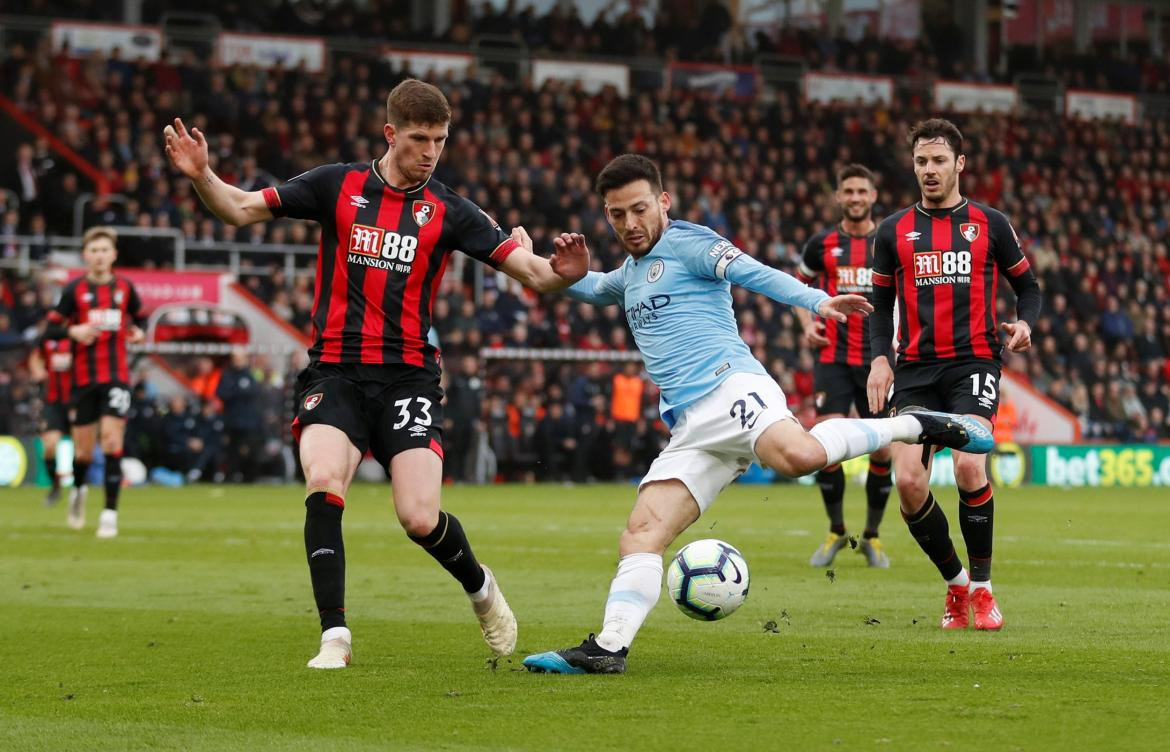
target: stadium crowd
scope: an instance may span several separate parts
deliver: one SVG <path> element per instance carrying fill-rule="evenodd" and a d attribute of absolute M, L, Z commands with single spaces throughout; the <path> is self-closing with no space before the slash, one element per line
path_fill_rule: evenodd
<path fill-rule="evenodd" d="M 590 178 L 607 159 L 626 150 L 644 153 L 660 161 L 677 216 L 712 227 L 772 266 L 792 271 L 805 239 L 837 216 L 830 196 L 836 167 L 859 160 L 880 174 L 879 217 L 917 197 L 902 136 L 908 124 L 930 113 L 916 100 L 896 109 L 804 105 L 784 97 L 745 101 L 687 92 L 641 91 L 623 99 L 610 89 L 596 95 L 552 81 L 538 89 L 497 76 L 490 80 L 441 81 L 456 112 L 446 157 L 436 174 L 509 226 L 523 224 L 545 250 L 554 231 L 585 233 L 599 270 L 621 263 Z M 959 116 L 967 141 L 966 195 L 1001 208 L 1012 220 L 1047 295 L 1032 354 L 1010 356 L 1006 364 L 1076 414 L 1087 438 L 1146 442 L 1170 437 L 1170 128 L 1165 120 L 1143 119 L 1134 127 L 1102 122 L 1053 124 L 1052 115 Z M 74 61 L 40 46 L 14 45 L 0 65 L 4 93 L 99 170 L 122 201 L 93 202 L 87 221 L 179 229 L 191 240 L 316 244 L 317 226 L 290 220 L 233 231 L 210 218 L 185 180 L 166 169 L 158 134 L 176 112 L 208 133 L 218 174 L 247 189 L 271 185 L 324 161 L 366 161 L 379 155 L 386 92 L 406 75 L 379 58 L 337 54 L 327 75 L 239 68 L 212 69 L 190 56 L 151 65 L 97 57 Z M 455 479 L 628 477 L 639 475 L 665 438 L 652 387 L 633 366 L 593 361 L 565 363 L 480 358 L 482 348 L 531 347 L 628 350 L 633 346 L 619 308 L 596 309 L 560 298 L 540 299 L 489 273 L 481 301 L 474 300 L 470 262 L 444 279 L 433 322 L 446 356 L 448 471 Z M 91 188 L 42 141 L 15 146 L 15 167 L 2 184 L 22 200 L 0 213 L 0 256 L 16 255 L 15 234 L 71 233 L 74 201 Z M 741 334 L 779 381 L 798 415 L 811 415 L 813 355 L 803 344 L 791 310 L 736 289 Z M 0 358 L 27 346 L 55 291 L 43 277 L 20 278 L 6 271 L 0 293 Z M 307 331 L 313 292 L 307 272 L 289 278 L 277 267 L 244 282 L 293 325 Z M 215 425 L 216 398 L 207 394 L 201 405 L 158 405 L 143 385 L 138 416 L 189 416 L 191 426 Z M 272 395 L 265 436 L 281 436 L 290 364 L 258 366 Z M 29 389 L 18 369 L 5 367 L 0 384 L 0 420 L 19 425 Z M 167 266 L 170 254 L 123 239 L 123 264 Z M 32 248 L 34 258 L 42 258 L 48 243 Z"/>

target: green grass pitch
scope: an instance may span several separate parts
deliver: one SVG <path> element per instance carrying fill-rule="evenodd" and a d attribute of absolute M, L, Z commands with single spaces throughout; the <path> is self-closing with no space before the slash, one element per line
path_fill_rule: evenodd
<path fill-rule="evenodd" d="M 303 666 L 316 650 L 317 630 L 303 547 L 301 491 L 294 487 L 131 488 L 124 495 L 120 538 L 99 542 L 93 535 L 101 493 L 91 496 L 90 525 L 81 534 L 65 529 L 63 508 L 43 509 L 38 490 L 0 490 L 0 749 L 7 750 L 695 750 L 961 750 L 1164 750 L 1170 732 L 1170 497 L 1165 491 L 1024 489 L 998 493 L 995 584 L 1008 625 L 1000 634 L 939 632 L 944 587 L 891 508 L 883 536 L 894 565 L 887 571 L 870 570 L 850 551 L 840 553 L 831 578 L 806 564 L 826 525 L 816 489 L 796 486 L 735 486 L 677 543 L 717 536 L 742 549 L 751 569 L 751 594 L 740 612 L 716 624 L 688 620 L 664 596 L 637 639 L 626 676 L 536 676 L 519 670 L 523 654 L 574 644 L 597 628 L 616 559 L 616 539 L 633 499 L 633 486 L 447 488 L 444 506 L 460 516 L 481 559 L 494 568 L 520 621 L 519 655 L 492 668 L 467 602 L 454 582 L 406 538 L 393 519 L 387 487 L 364 485 L 351 491 L 345 519 L 350 625 L 355 635 L 355 662 L 347 671 L 315 672 Z M 849 488 L 846 521 L 857 527 L 864 515 L 862 491 Z M 942 492 L 960 551 L 954 490 Z"/>

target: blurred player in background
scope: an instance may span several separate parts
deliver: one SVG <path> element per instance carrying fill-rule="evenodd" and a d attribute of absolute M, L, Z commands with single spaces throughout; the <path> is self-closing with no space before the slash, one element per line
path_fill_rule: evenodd
<path fill-rule="evenodd" d="M 67 522 L 73 530 L 84 527 L 88 472 L 99 437 L 104 461 L 105 506 L 99 518 L 98 538 L 114 538 L 118 531 L 118 503 L 122 480 L 121 464 L 127 414 L 131 403 L 130 377 L 127 344 L 144 342 L 142 302 L 130 281 L 113 273 L 113 266 L 117 258 L 117 234 L 111 227 L 91 227 L 83 236 L 82 256 L 87 272 L 66 285 L 55 309 L 49 313 L 45 337 L 51 339 L 67 335 L 73 341 L 71 397 L 74 487 L 70 495 Z"/>
<path fill-rule="evenodd" d="M 308 667 L 326 669 L 346 667 L 352 656 L 352 640 L 344 609 L 345 561 L 341 522 L 345 497 L 358 466 L 367 450 L 391 472 L 395 512 L 406 533 L 459 582 L 470 599 L 488 646 L 498 656 L 514 652 L 517 623 L 492 573 L 478 562 L 458 519 L 440 508 L 443 450 L 439 351 L 427 340 L 434 298 L 451 252 L 457 249 L 539 291 L 561 290 L 585 275 L 589 259 L 584 248 L 564 247 L 550 259 L 539 258 L 513 240 L 481 209 L 431 177 L 448 138 L 451 109 L 441 90 L 427 83 L 407 79 L 388 95 L 384 135 L 388 148 L 384 156 L 369 163 L 322 165 L 277 187 L 247 192 L 223 182 L 209 167 L 207 141 L 195 127 L 189 133 L 179 119 L 165 129 L 166 151 L 173 165 L 191 180 L 204 203 L 222 220 L 237 227 L 282 216 L 319 221 L 322 226 L 313 315 L 316 338 L 298 384 L 299 411 L 293 426 L 307 483 L 305 546 L 322 630 L 320 651 Z"/>
<path fill-rule="evenodd" d="M 61 474 L 57 461 L 57 449 L 61 438 L 70 432 L 69 410 L 70 390 L 72 378 L 72 357 L 73 341 L 67 337 L 54 339 L 42 337 L 29 359 L 30 372 L 34 381 L 42 383 L 41 439 L 43 448 L 43 460 L 52 485 L 45 499 L 45 506 L 52 506 L 59 501 L 61 488 L 60 479 Z"/>
<path fill-rule="evenodd" d="M 668 217 L 672 197 L 663 191 L 658 165 L 644 156 L 628 154 L 613 159 L 597 177 L 597 190 L 604 199 L 607 218 L 628 256 L 619 269 L 606 273 L 591 272 L 567 291 L 572 298 L 597 305 L 621 304 L 650 378 L 661 390 L 660 412 L 672 438 L 641 481 L 635 505 L 619 543 L 620 559 L 605 608 L 601 633 L 587 637 L 578 647 L 528 656 L 523 663 L 531 672 L 574 673 L 624 673 L 630 644 L 660 595 L 664 550 L 712 504 L 720 492 L 756 461 L 792 478 L 886 447 L 892 441 L 939 443 L 986 452 L 992 447 L 991 433 L 978 424 L 958 416 L 929 413 L 874 420 L 840 418 L 824 421 L 807 433 L 788 409 L 784 393 L 740 338 L 729 289 L 734 284 L 838 322 L 871 309 L 864 296 L 850 294 L 833 297 L 782 272 L 763 265 L 708 228 Z M 585 246 L 582 235 L 562 235 L 555 244 Z M 531 244 L 521 227 L 512 236 Z"/>
<path fill-rule="evenodd" d="M 1006 348 L 1015 353 L 1030 348 L 1030 333 L 1041 307 L 1041 292 L 1013 228 L 1003 213 L 962 197 L 958 179 L 965 166 L 960 129 L 945 119 L 931 119 L 913 126 L 909 135 L 915 173 L 921 190 L 921 202 L 896 212 L 880 224 L 875 241 L 873 275 L 875 315 L 870 326 L 872 363 L 867 389 L 872 412 L 883 410 L 891 384 L 893 413 L 908 414 L 918 409 L 954 411 L 991 429 L 998 407 L 1002 347 L 998 329 L 1007 334 Z M 951 541 L 947 518 L 929 489 L 929 470 L 933 455 L 928 449 L 899 445 L 894 449 L 894 471 L 903 514 L 911 533 L 949 585 L 941 626 L 945 629 L 967 629 L 973 612 L 975 629 L 999 630 L 1004 621 L 991 590 L 991 569 L 994 511 L 993 493 L 987 477 L 985 457 L 956 450 L 952 458 L 959 495 L 960 524 L 971 568 L 968 574 Z M 1017 296 L 1016 321 L 996 325 L 996 300 L 1000 273 L 1004 273 Z M 895 300 L 899 301 L 900 319 L 896 370 L 889 365 Z"/>
<path fill-rule="evenodd" d="M 805 245 L 797 275 L 802 281 L 815 284 L 830 295 L 849 293 L 871 296 L 872 241 L 876 226 L 871 212 L 878 197 L 873 173 L 861 164 L 850 164 L 838 171 L 835 198 L 842 211 L 841 222 L 814 235 Z M 870 361 L 868 320 L 854 315 L 844 322 L 823 322 L 801 307 L 796 309 L 807 345 L 820 351 L 813 371 L 818 421 L 847 416 L 854 407 L 861 418 L 876 417 L 870 412 L 866 389 Z M 867 508 L 866 523 L 859 549 L 871 567 L 887 568 L 890 562 L 877 534 L 891 491 L 891 456 L 889 447 L 871 453 L 866 483 Z M 833 464 L 818 472 L 816 478 L 830 523 L 829 534 L 810 559 L 811 566 L 830 566 L 838 552 L 848 544 L 843 510 L 846 480 L 841 464 Z"/>

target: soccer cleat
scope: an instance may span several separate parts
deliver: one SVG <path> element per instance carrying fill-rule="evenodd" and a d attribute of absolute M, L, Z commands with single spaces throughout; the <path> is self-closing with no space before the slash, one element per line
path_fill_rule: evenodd
<path fill-rule="evenodd" d="M 915 410 L 910 413 L 918 420 L 923 428 L 917 443 L 948 447 L 952 449 L 972 453 L 987 454 L 994 448 L 994 440 L 991 431 L 975 420 L 967 416 L 933 411 Z"/>
<path fill-rule="evenodd" d="M 974 628 L 978 630 L 997 631 L 1003 627 L 1003 618 L 992 593 L 990 589 L 980 587 L 971 589 L 969 598 L 974 618 Z"/>
<path fill-rule="evenodd" d="M 858 552 L 864 555 L 867 561 L 868 567 L 879 568 L 889 568 L 890 562 L 888 557 L 880 540 L 876 537 L 872 538 L 863 538 L 859 543 Z"/>
<path fill-rule="evenodd" d="M 489 583 L 489 594 L 483 601 L 472 602 L 473 609 L 479 621 L 484 640 L 495 655 L 501 657 L 511 655 L 515 649 L 517 638 L 517 622 L 500 589 L 493 573 L 485 566 L 481 565 Z"/>
<path fill-rule="evenodd" d="M 98 527 L 96 533 L 96 538 L 106 539 L 116 537 L 118 533 L 117 523 L 118 515 L 117 510 L 103 509 L 100 515 Z"/>
<path fill-rule="evenodd" d="M 942 629 L 955 630 L 967 629 L 969 622 L 969 613 L 970 599 L 967 585 L 952 585 L 948 587 L 945 609 L 940 625 Z"/>
<path fill-rule="evenodd" d="M 830 532 L 827 536 L 823 544 L 818 547 L 810 559 L 810 565 L 816 567 L 825 567 L 831 565 L 837 553 L 843 548 L 848 545 L 849 541 L 846 536 Z"/>
<path fill-rule="evenodd" d="M 60 486 L 55 486 L 49 491 L 44 500 L 44 507 L 50 507 L 54 506 L 60 501 L 61 495 L 61 491 Z"/>
<path fill-rule="evenodd" d="M 620 674 L 625 672 L 628 647 L 615 652 L 606 650 L 598 645 L 593 633 L 577 647 L 531 655 L 524 659 L 523 664 L 529 672 L 538 673 L 567 674 Z"/>
<path fill-rule="evenodd" d="M 333 627 L 324 631 L 321 636 L 321 646 L 318 654 L 307 663 L 307 667 L 317 669 L 343 669 L 352 661 L 352 636 L 350 630 L 346 627 Z"/>
<path fill-rule="evenodd" d="M 83 486 L 79 487 L 75 486 L 70 493 L 67 515 L 67 524 L 71 529 L 78 530 L 83 529 L 85 522 L 85 506 L 87 491 L 87 487 Z"/>

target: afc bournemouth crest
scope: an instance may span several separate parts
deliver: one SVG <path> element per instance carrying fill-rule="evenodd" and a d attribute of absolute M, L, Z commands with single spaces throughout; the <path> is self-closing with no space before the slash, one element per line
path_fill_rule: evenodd
<path fill-rule="evenodd" d="M 418 227 L 423 227 L 435 216 L 436 205 L 429 201 L 419 200 L 413 202 L 412 211 L 413 217 Z"/>
<path fill-rule="evenodd" d="M 960 226 L 960 232 L 963 238 L 970 242 L 974 242 L 979 237 L 980 231 L 979 225 L 974 223 L 962 223 Z"/>
<path fill-rule="evenodd" d="M 320 404 L 323 398 L 323 393 L 315 393 L 308 396 L 304 401 L 304 408 L 306 411 L 310 411 Z"/>

